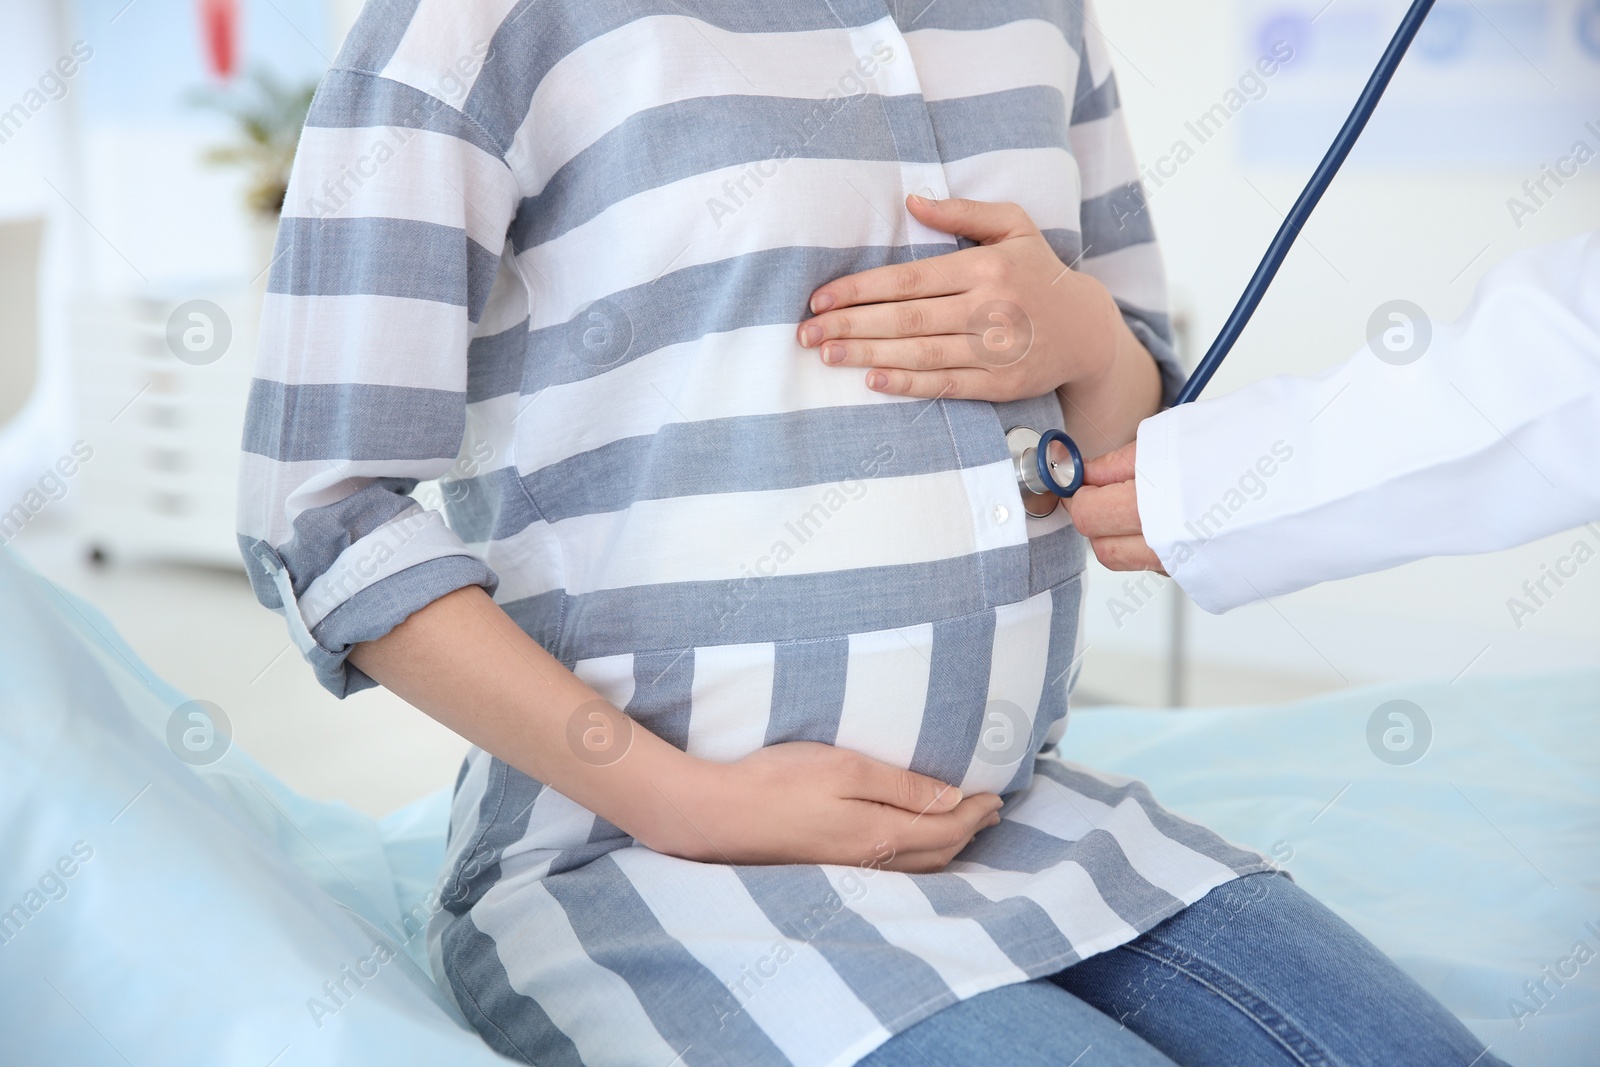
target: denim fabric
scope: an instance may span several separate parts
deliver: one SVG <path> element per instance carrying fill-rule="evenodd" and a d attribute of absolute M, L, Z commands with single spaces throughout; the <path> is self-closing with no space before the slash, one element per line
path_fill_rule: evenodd
<path fill-rule="evenodd" d="M 862 1067 L 938 1067 L 984 1063 L 1023 1067 L 1148 1067 L 1505 1067 L 1460 1022 L 1367 940 L 1285 876 L 1265 871 L 1228 882 L 1140 937 L 1044 979 L 1003 987 L 951 1006 L 895 1037 L 860 1062 Z"/>

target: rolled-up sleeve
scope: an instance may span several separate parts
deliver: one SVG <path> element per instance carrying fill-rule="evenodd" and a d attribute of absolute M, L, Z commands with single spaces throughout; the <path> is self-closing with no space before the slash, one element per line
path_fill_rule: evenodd
<path fill-rule="evenodd" d="M 1172 404 L 1185 376 L 1174 349 L 1164 265 L 1120 103 L 1108 45 L 1098 30 L 1092 3 L 1083 4 L 1083 48 L 1068 133 L 1079 166 L 1081 182 L 1080 230 L 1084 247 L 1077 268 L 1101 281 L 1113 296 L 1129 328 L 1156 359 L 1163 383 L 1163 407 Z"/>
<path fill-rule="evenodd" d="M 345 661 L 352 646 L 381 637 L 410 615 L 448 592 L 474 584 L 494 591 L 497 576 L 451 530 L 441 514 L 411 498 L 417 484 L 447 474 L 460 452 L 467 424 L 467 350 L 495 279 L 520 194 L 502 150 L 476 121 L 423 90 L 369 72 L 335 68 L 320 86 L 299 146 L 271 267 L 242 447 L 238 539 L 254 589 L 262 603 L 284 615 L 292 638 L 326 687 L 340 697 L 376 684 Z"/>

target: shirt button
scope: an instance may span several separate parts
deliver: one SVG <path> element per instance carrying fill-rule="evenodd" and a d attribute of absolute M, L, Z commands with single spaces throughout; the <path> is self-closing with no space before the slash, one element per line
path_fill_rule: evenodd
<path fill-rule="evenodd" d="M 996 525 L 1002 525 L 1009 519 L 1009 510 L 1003 505 L 996 504 L 991 513 L 993 521 Z"/>

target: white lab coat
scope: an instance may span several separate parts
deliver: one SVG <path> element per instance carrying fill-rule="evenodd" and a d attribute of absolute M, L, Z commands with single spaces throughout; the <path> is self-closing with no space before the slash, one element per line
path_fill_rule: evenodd
<path fill-rule="evenodd" d="M 1145 539 L 1189 597 L 1211 613 L 1329 580 L 1388 568 L 1424 557 L 1498 550 L 1600 519 L 1600 231 L 1511 255 L 1485 276 L 1464 316 L 1454 324 L 1434 323 L 1432 342 L 1414 362 L 1394 366 L 1364 347 L 1346 362 L 1312 377 L 1273 377 L 1232 393 L 1158 413 L 1139 428 L 1136 469 L 1138 508 Z"/>

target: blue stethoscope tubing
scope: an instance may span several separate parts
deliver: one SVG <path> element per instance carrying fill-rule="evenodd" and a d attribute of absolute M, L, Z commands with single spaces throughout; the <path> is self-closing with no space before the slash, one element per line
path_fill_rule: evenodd
<path fill-rule="evenodd" d="M 1360 136 L 1409 47 L 1434 4 L 1434 0 L 1413 0 L 1341 129 L 1278 230 L 1266 252 L 1218 335 L 1179 391 L 1173 406 L 1189 403 L 1198 397 L 1241 335 L 1303 227 Z M 1035 456 L 1041 481 L 1055 496 L 1070 497 L 1083 483 L 1083 464 L 1080 450 L 1065 433 L 1054 429 L 1042 436 Z M 1056 480 L 1052 471 L 1067 464 L 1047 462 L 1048 443 L 1057 440 L 1063 442 L 1072 460 L 1073 475 L 1065 485 Z"/>
<path fill-rule="evenodd" d="M 1246 326 L 1308 218 L 1331 183 L 1368 122 L 1394 74 L 1433 5 L 1435 0 L 1413 0 L 1352 110 L 1313 175 L 1284 220 L 1240 298 L 1213 343 L 1177 395 L 1174 406 L 1192 401 L 1202 392 Z"/>

